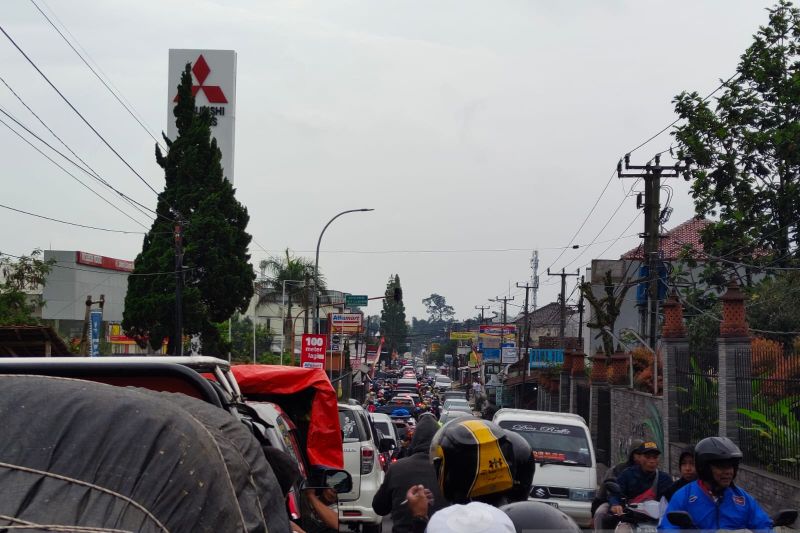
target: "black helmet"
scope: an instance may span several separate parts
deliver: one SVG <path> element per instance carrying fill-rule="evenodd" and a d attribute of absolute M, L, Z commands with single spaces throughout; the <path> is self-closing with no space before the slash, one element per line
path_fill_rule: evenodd
<path fill-rule="evenodd" d="M 510 441 L 513 446 L 513 452 L 514 460 L 512 465 L 513 485 L 512 489 L 507 492 L 507 499 L 511 502 L 526 501 L 529 497 L 535 469 L 535 461 L 532 454 L 532 450 L 530 445 L 526 439 L 517 433 L 510 430 L 506 430 L 506 438 Z"/>
<path fill-rule="evenodd" d="M 713 480 L 710 468 L 710 464 L 716 462 L 732 462 L 734 469 L 734 479 L 738 470 L 739 463 L 743 456 L 742 452 L 735 443 L 726 437 L 709 437 L 699 441 L 695 448 L 695 463 L 699 478 L 704 481 L 709 482 Z"/>
<path fill-rule="evenodd" d="M 506 513 L 514 524 L 517 533 L 527 532 L 537 530 L 582 532 L 580 528 L 571 518 L 561 511 L 547 504 L 533 501 L 524 501 L 507 504 L 499 508 Z"/>
<path fill-rule="evenodd" d="M 431 441 L 430 455 L 442 494 L 447 501 L 453 503 L 465 503 L 477 498 L 495 495 L 506 492 L 514 486 L 513 465 L 515 460 L 513 443 L 506 437 L 506 432 L 494 423 L 481 419 L 464 417 L 451 421 L 438 430 Z"/>

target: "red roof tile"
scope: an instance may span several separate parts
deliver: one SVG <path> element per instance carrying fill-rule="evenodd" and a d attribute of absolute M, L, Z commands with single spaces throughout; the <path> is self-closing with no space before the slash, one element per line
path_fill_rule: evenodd
<path fill-rule="evenodd" d="M 688 220 L 668 231 L 662 236 L 660 249 L 664 260 L 672 261 L 678 259 L 678 255 L 687 244 L 694 250 L 701 253 L 704 251 L 700 235 L 701 231 L 711 222 L 703 218 L 693 218 Z M 641 260 L 644 258 L 643 251 L 643 245 L 640 244 L 637 248 L 629 251 L 622 255 L 620 259 L 635 260 Z"/>

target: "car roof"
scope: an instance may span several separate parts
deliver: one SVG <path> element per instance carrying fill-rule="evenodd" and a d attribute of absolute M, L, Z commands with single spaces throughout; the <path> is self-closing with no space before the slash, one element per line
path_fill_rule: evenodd
<path fill-rule="evenodd" d="M 496 412 L 492 421 L 496 423 L 502 420 L 525 420 L 549 422 L 559 422 L 578 423 L 586 427 L 586 423 L 583 417 L 577 414 L 556 412 L 506 408 L 502 408 Z"/>
<path fill-rule="evenodd" d="M 377 421 L 379 420 L 383 422 L 392 423 L 392 419 L 388 414 L 384 413 L 375 412 L 370 414 L 370 415 L 373 419 L 373 420 Z"/>

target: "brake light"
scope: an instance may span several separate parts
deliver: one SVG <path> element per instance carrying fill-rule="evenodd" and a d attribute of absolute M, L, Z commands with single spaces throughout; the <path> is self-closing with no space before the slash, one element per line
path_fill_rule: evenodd
<path fill-rule="evenodd" d="M 374 461 L 374 449 L 369 446 L 363 446 L 361 449 L 361 475 L 369 474 L 372 470 Z"/>
<path fill-rule="evenodd" d="M 288 508 L 290 516 L 294 521 L 300 518 L 299 507 L 297 500 L 297 496 L 293 488 L 287 495 L 287 500 Z"/>

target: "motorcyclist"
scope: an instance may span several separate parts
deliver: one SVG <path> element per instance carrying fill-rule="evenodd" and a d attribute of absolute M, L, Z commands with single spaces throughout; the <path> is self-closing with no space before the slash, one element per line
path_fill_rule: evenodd
<path fill-rule="evenodd" d="M 462 505 L 450 507 L 448 513 L 456 513 L 459 508 L 463 513 L 472 512 L 468 507 L 477 513 L 477 502 L 489 504 L 495 507 L 515 502 L 527 502 L 535 467 L 530 446 L 523 437 L 513 432 L 507 431 L 488 421 L 465 416 L 447 424 L 438 431 L 431 444 L 431 457 L 443 496 L 452 503 Z M 425 531 L 427 516 L 427 503 L 423 494 L 424 486 L 416 485 L 407 492 L 408 504 L 414 515 L 414 533 Z M 516 530 L 538 528 L 535 521 L 515 525 Z M 430 526 L 440 527 L 441 518 L 433 515 Z M 506 531 L 498 521 L 496 527 L 486 531 Z M 428 528 L 430 533 L 449 530 Z M 535 508 L 532 515 L 537 515 Z"/>
<path fill-rule="evenodd" d="M 673 496 L 659 525 L 660 530 L 681 529 L 669 521 L 665 514 L 675 511 L 685 511 L 690 515 L 697 529 L 704 530 L 735 530 L 748 529 L 754 531 L 769 531 L 772 527 L 772 522 L 768 515 L 764 512 L 752 496 L 734 484 L 740 461 L 743 456 L 738 446 L 726 437 L 710 437 L 700 441 L 695 448 L 695 460 L 699 479 L 678 490 Z"/>
<path fill-rule="evenodd" d="M 628 468 L 616 479 L 621 491 L 620 494 L 609 494 L 610 513 L 604 517 L 601 525 L 603 529 L 614 529 L 625 511 L 622 506 L 622 498 L 627 499 L 628 503 L 639 503 L 649 500 L 659 501 L 672 484 L 672 478 L 666 473 L 658 470 L 660 456 L 661 452 L 656 443 L 652 441 L 646 441 L 636 449 L 642 456 L 639 464 Z"/>
<path fill-rule="evenodd" d="M 673 483 L 673 484 L 664 495 L 667 501 L 670 501 L 673 495 L 681 488 L 696 480 L 697 478 L 697 472 L 695 467 L 694 448 L 686 448 L 679 454 L 679 468 L 681 473 L 681 477 Z"/>
<path fill-rule="evenodd" d="M 645 441 L 636 437 L 630 440 L 627 452 L 627 460 L 619 463 L 607 471 L 597 490 L 595 498 L 592 503 L 593 523 L 598 530 L 602 527 L 603 521 L 609 512 L 608 495 L 604 485 L 605 481 L 614 481 L 628 468 L 637 465 L 641 460 L 642 456 L 639 452 L 639 448 Z"/>

